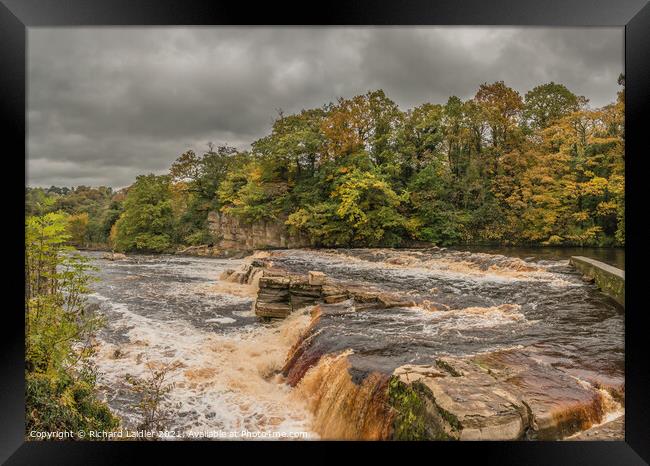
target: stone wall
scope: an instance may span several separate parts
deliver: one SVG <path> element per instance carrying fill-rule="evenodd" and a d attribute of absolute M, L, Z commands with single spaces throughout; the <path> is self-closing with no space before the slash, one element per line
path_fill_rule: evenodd
<path fill-rule="evenodd" d="M 283 248 L 293 248 L 308 247 L 310 244 L 306 236 L 290 234 L 286 226 L 282 220 L 247 223 L 240 220 L 235 217 L 219 212 L 213 211 L 208 214 L 208 227 L 210 232 L 215 239 L 215 247 L 221 250 L 245 250 Z"/>
<path fill-rule="evenodd" d="M 624 307 L 625 305 L 625 274 L 622 270 L 599 261 L 589 258 L 581 256 L 573 256 L 570 260 L 571 264 L 588 279 L 595 281 L 595 283 L 602 292 L 611 297 Z"/>

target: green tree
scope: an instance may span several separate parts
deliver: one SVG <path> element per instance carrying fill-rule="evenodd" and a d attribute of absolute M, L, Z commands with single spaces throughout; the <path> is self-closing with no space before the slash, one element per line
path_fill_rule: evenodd
<path fill-rule="evenodd" d="M 410 196 L 409 200 L 412 207 L 415 220 L 413 224 L 413 232 L 416 239 L 431 242 L 435 244 L 447 245 L 456 244 L 469 239 L 466 229 L 470 218 L 469 212 L 455 206 L 451 179 L 447 170 L 441 162 L 435 164 L 431 164 L 417 173 L 409 185 Z"/>
<path fill-rule="evenodd" d="M 444 112 L 444 107 L 440 105 L 424 104 L 405 113 L 404 119 L 397 132 L 397 151 L 401 168 L 400 181 L 405 181 L 409 179 L 420 170 L 439 159 L 442 155 L 444 136 L 444 128 L 443 124 Z"/>
<path fill-rule="evenodd" d="M 584 102 L 585 98 L 580 98 L 567 89 L 564 85 L 552 82 L 535 87 L 530 91 L 526 93 L 523 115 L 529 126 L 535 130 L 541 130 L 546 128 L 551 124 L 579 109 L 580 103 Z"/>
<path fill-rule="evenodd" d="M 317 244 L 328 245 L 365 245 L 369 246 L 386 245 L 399 245 L 407 234 L 408 226 L 407 219 L 399 212 L 399 208 L 405 197 L 394 192 L 384 176 L 376 172 L 366 172 L 354 170 L 341 177 L 338 186 L 330 193 L 330 200 L 313 206 L 300 209 L 289 216 L 287 224 L 298 230 L 307 231 L 315 240 Z"/>
<path fill-rule="evenodd" d="M 207 219 L 209 211 L 221 208 L 217 191 L 229 173 L 236 169 L 243 161 L 244 156 L 228 145 L 216 146 L 209 142 L 207 151 L 200 156 L 191 150 L 184 153 L 173 163 L 170 169 L 171 184 L 170 189 L 171 197 L 176 220 L 176 233 L 179 240 L 183 243 L 195 245 L 209 243 L 211 239 L 207 225 Z"/>
<path fill-rule="evenodd" d="M 113 242 L 115 249 L 122 251 L 162 252 L 167 250 L 174 244 L 174 219 L 171 199 L 169 175 L 157 176 L 153 174 L 138 176 L 135 183 L 129 188 L 124 204 L 124 211 L 115 224 Z"/>

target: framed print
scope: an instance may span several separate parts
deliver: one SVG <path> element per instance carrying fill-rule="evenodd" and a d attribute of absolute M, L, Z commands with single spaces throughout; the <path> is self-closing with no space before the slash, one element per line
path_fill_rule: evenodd
<path fill-rule="evenodd" d="M 319 449 L 387 454 L 449 455 L 503 464 L 648 464 L 646 320 L 642 302 L 644 154 L 650 68 L 650 8 L 644 0 L 549 2 L 339 2 L 315 12 L 273 5 L 254 7 L 232 3 L 2 0 L 2 116 L 8 142 L 6 162 L 24 154 L 24 164 L 5 164 L 9 182 L 24 176 L 24 204 L 8 195 L 7 225 L 14 235 L 7 244 L 9 296 L 3 342 L 2 457 L 9 464 L 115 464 L 154 451 L 221 449 L 240 454 L 294 448 L 310 459 Z M 23 286 L 13 276 L 21 265 Z"/>

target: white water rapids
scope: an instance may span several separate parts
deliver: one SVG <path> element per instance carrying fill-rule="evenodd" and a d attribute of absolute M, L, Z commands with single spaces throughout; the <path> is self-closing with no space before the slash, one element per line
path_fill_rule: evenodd
<path fill-rule="evenodd" d="M 133 409 L 134 396 L 124 378 L 128 374 L 145 378 L 153 369 L 177 362 L 178 367 L 170 372 L 168 381 L 174 384 L 166 407 L 175 412 L 168 428 L 187 438 L 199 438 L 209 431 L 221 438 L 271 438 L 319 438 L 312 430 L 312 416 L 305 394 L 286 385 L 279 373 L 289 350 L 309 323 L 308 311 L 296 312 L 283 322 L 260 323 L 252 311 L 254 289 L 218 281 L 219 275 L 228 268 L 236 268 L 244 261 L 170 256 L 129 256 L 128 260 L 112 262 L 100 259 L 99 253 L 86 253 L 100 269 L 91 300 L 98 303 L 108 325 L 98 335 L 97 365 L 99 390 L 127 428 L 135 428 L 139 420 Z M 449 255 L 441 259 L 417 253 L 400 253 L 397 259 L 385 252 L 344 253 L 301 251 L 286 251 L 273 258 L 280 266 L 302 273 L 308 270 L 320 270 L 331 276 L 367 283 L 444 303 L 448 310 L 427 309 L 423 306 L 376 315 L 360 314 L 331 329 L 333 347 L 360 346 L 381 352 L 383 357 L 413 362 L 426 353 L 449 352 L 462 355 L 513 347 L 533 348 L 542 360 L 577 372 L 617 379 L 622 365 L 622 315 L 575 275 L 566 271 L 566 261 L 525 262 L 487 254 Z"/>
<path fill-rule="evenodd" d="M 293 395 L 277 374 L 284 362 L 287 352 L 310 319 L 305 313 L 296 313 L 280 324 L 258 325 L 251 309 L 252 299 L 212 289 L 219 274 L 228 266 L 237 265 L 237 261 L 168 258 L 162 264 L 155 258 L 140 258 L 136 261 L 102 264 L 102 280 L 91 298 L 99 301 L 108 320 L 108 328 L 102 333 L 96 361 L 99 374 L 99 384 L 111 407 L 123 420 L 125 425 L 134 428 L 139 421 L 130 406 L 132 399 L 125 380 L 127 374 L 147 378 L 151 369 L 178 362 L 181 366 L 169 373 L 168 381 L 175 383 L 166 406 L 176 412 L 169 428 L 185 437 L 215 434 L 221 438 L 243 438 L 260 433 L 282 433 L 312 438 L 316 435 L 310 431 L 310 416 L 302 400 Z M 176 303 L 178 308 L 170 308 L 170 302 Z"/>

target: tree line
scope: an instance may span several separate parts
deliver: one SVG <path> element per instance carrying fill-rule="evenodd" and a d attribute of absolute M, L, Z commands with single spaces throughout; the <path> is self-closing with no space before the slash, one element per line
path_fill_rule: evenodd
<path fill-rule="evenodd" d="M 293 232 L 305 234 L 314 246 L 401 246 L 421 242 L 443 245 L 470 243 L 545 245 L 623 246 L 625 233 L 624 198 L 624 77 L 615 102 L 598 109 L 590 107 L 587 99 L 554 82 L 540 85 L 522 95 L 501 81 L 482 84 L 472 99 L 449 98 L 445 104 L 426 103 L 403 112 L 381 89 L 287 116 L 280 110 L 269 134 L 252 143 L 250 150 L 241 151 L 227 145 L 209 145 L 205 152 L 185 151 L 171 166 L 168 175 L 139 175 L 133 185 L 116 193 L 109 189 L 80 187 L 66 192 L 28 188 L 27 210 L 62 210 L 70 214 L 70 233 L 77 243 L 107 243 L 119 251 L 168 251 L 179 245 L 195 245 L 213 242 L 207 227 L 208 211 L 218 210 L 248 222 L 267 221 L 282 222 Z"/>

